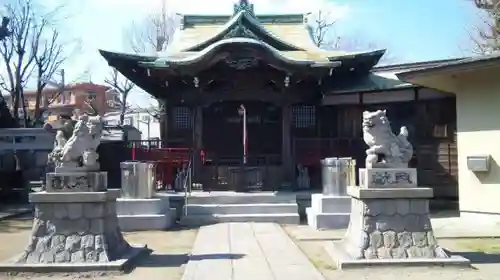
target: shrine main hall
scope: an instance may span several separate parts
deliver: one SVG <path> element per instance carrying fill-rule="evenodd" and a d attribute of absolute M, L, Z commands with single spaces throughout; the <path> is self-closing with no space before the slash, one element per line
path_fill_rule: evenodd
<path fill-rule="evenodd" d="M 365 145 L 362 138 L 361 119 L 363 110 L 386 109 L 394 131 L 403 125 L 408 127 L 411 141 L 415 148 L 415 158 L 410 165 L 418 168 L 419 184 L 434 187 L 436 197 L 454 200 L 458 197 L 457 179 L 456 112 L 456 95 L 401 81 L 395 76 L 399 73 L 430 67 L 457 60 L 436 61 L 385 66 L 376 66 L 384 54 L 384 49 L 361 52 L 328 51 L 318 48 L 312 38 L 306 14 L 255 15 L 253 4 L 241 1 L 235 5 L 233 15 L 182 15 L 180 30 L 176 32 L 166 52 L 151 56 L 105 51 L 100 51 L 107 63 L 159 101 L 161 110 L 161 140 L 164 147 L 193 148 L 194 179 L 205 190 L 234 190 L 235 186 L 229 182 L 230 171 L 243 164 L 254 170 L 262 190 L 297 189 L 310 187 L 297 184 L 298 172 L 307 168 L 311 188 L 321 188 L 320 159 L 327 157 L 351 157 L 357 160 L 357 168 L 364 167 Z"/>

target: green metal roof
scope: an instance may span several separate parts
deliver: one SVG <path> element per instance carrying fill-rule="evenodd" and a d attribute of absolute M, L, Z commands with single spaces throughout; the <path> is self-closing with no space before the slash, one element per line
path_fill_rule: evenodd
<path fill-rule="evenodd" d="M 280 51 L 305 51 L 303 49 L 283 40 L 271 33 L 264 27 L 261 24 L 254 15 L 245 10 L 241 10 L 228 21 L 220 31 L 216 35 L 205 41 L 201 42 L 194 46 L 182 51 L 187 51 L 191 52 L 196 51 L 200 51 L 221 40 L 226 39 L 241 37 L 251 38 L 261 40 Z"/>

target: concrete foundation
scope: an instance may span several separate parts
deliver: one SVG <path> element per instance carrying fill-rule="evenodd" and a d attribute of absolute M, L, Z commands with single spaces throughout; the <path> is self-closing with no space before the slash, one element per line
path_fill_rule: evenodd
<path fill-rule="evenodd" d="M 181 223 L 190 226 L 224 222 L 270 222 L 284 224 L 299 224 L 300 220 L 295 194 L 271 193 L 262 192 L 260 193 L 244 193 L 222 192 L 212 192 L 210 193 L 193 193 L 187 200 L 187 204 L 183 206 L 188 216 L 182 216 Z"/>
<path fill-rule="evenodd" d="M 47 191 L 30 194 L 30 202 L 35 205 L 35 214 L 32 232 L 27 247 L 21 255 L 10 263 L 0 264 L 0 271 L 7 272 L 64 272 L 106 270 L 120 270 L 133 259 L 147 248 L 143 245 L 129 245 L 124 239 L 119 226 L 116 211 L 116 199 L 121 194 L 119 190 L 107 191 L 106 180 L 101 180 L 103 172 L 93 173 L 81 173 L 75 172 L 71 174 L 48 173 L 47 178 Z"/>
<path fill-rule="evenodd" d="M 168 197 L 164 198 L 139 199 L 125 198 L 121 198 L 117 199 L 117 214 L 119 225 L 122 231 L 158 230 L 162 230 L 170 228 L 174 224 L 176 217 L 175 209 L 170 209 L 169 201 Z"/>
<path fill-rule="evenodd" d="M 438 244 L 434 236 L 429 216 L 429 199 L 434 195 L 431 188 L 413 188 L 409 187 L 397 188 L 363 188 L 351 186 L 348 190 L 348 195 L 352 196 L 351 219 L 345 238 L 338 243 L 329 244 L 334 247 L 327 250 L 340 268 L 364 267 L 375 265 L 463 265 L 467 266 L 471 263 L 466 258 L 450 258 Z"/>
<path fill-rule="evenodd" d="M 349 223 L 351 208 L 351 198 L 348 196 L 330 196 L 322 194 L 313 194 L 311 197 L 311 206 L 306 209 L 308 225 L 314 229 L 338 229 L 347 228 Z"/>

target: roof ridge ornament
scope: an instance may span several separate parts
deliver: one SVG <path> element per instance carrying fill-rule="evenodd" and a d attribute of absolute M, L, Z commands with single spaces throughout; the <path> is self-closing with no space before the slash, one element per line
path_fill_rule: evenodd
<path fill-rule="evenodd" d="M 255 16 L 254 11 L 254 4 L 249 3 L 249 0 L 239 0 L 237 4 L 236 2 L 233 6 L 233 10 L 234 9 L 233 15 L 235 15 L 242 11 L 246 12 L 251 15 L 254 16 Z"/>

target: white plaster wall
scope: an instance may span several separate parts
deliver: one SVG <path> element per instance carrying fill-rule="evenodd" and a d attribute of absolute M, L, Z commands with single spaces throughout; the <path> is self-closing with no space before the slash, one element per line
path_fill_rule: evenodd
<path fill-rule="evenodd" d="M 145 112 L 135 112 L 133 113 L 126 114 L 125 119 L 125 124 L 128 124 L 138 129 L 141 133 L 141 140 L 156 139 L 154 138 L 160 139 L 160 125 L 159 120 L 152 117 L 149 113 Z M 119 114 L 112 113 L 114 114 L 108 114 L 103 118 L 109 124 L 119 124 Z M 149 117 L 149 134 L 148 131 L 148 126 L 147 117 Z"/>
<path fill-rule="evenodd" d="M 459 190 L 460 208 L 462 215 L 482 213 L 496 215 L 488 215 L 488 219 L 500 219 L 500 146 L 500 82 L 496 79 L 470 79 L 460 82 L 463 84 L 456 93 L 457 107 L 457 134 L 459 177 Z M 467 167 L 467 156 L 473 155 L 490 155 L 492 159 L 490 171 L 483 174 L 470 172 Z"/>

